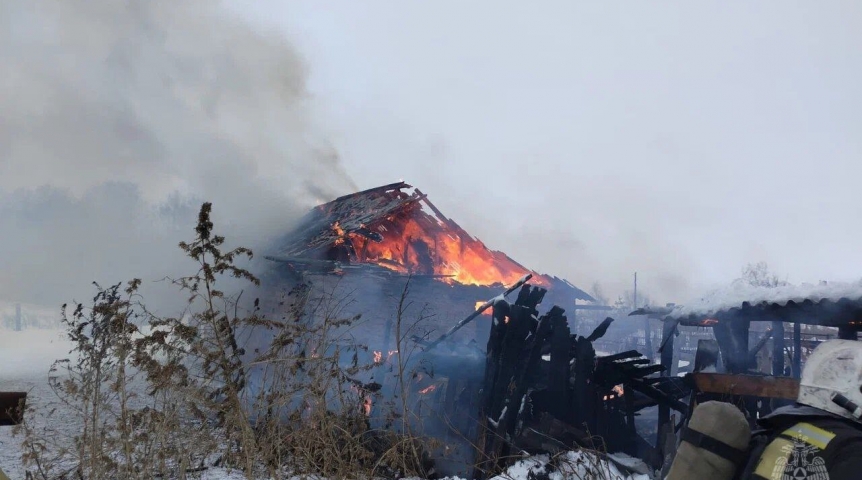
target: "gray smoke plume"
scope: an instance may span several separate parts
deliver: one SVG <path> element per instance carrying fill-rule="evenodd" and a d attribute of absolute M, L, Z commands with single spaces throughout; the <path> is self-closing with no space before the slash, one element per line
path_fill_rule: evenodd
<path fill-rule="evenodd" d="M 355 189 L 314 115 L 316 105 L 305 89 L 307 69 L 297 52 L 281 38 L 268 37 L 236 19 L 217 2 L 157 0 L 67 2 L 55 0 L 4 0 L 0 6 L 0 184 L 0 299 L 53 304 L 90 295 L 89 281 L 112 283 L 134 277 L 155 278 L 189 272 L 190 264 L 181 263 L 176 243 L 192 237 L 196 211 L 202 201 L 212 201 L 217 229 L 235 243 L 257 246 L 289 227 L 289 223 L 311 205 Z"/>

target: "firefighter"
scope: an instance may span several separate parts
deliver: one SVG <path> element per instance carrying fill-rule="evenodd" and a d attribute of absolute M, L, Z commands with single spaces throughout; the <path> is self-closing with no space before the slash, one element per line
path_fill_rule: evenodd
<path fill-rule="evenodd" d="M 749 449 L 750 455 L 740 473 L 740 480 L 862 480 L 862 342 L 846 340 L 831 340 L 820 344 L 809 357 L 803 370 L 796 404 L 778 409 L 758 422 L 763 429 L 753 431 Z"/>

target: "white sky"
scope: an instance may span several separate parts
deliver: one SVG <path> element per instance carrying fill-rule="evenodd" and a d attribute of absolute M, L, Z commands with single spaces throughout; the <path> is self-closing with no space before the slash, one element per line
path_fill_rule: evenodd
<path fill-rule="evenodd" d="M 599 280 L 611 295 L 629 287 L 632 272 L 639 271 L 640 286 L 658 301 L 678 301 L 736 277 L 746 262 L 764 261 L 792 282 L 862 278 L 862 206 L 858 192 L 862 147 L 862 2 L 710 2 L 314 1 L 229 1 L 230 8 L 267 33 L 291 42 L 284 50 L 219 25 L 198 1 L 180 9 L 167 0 L 133 11 L 118 5 L 94 4 L 90 12 L 23 0 L 0 5 L 3 64 L 17 66 L 0 74 L 8 89 L 0 97 L 0 192 L 51 184 L 77 192 L 108 180 L 135 180 L 148 200 L 177 188 L 190 188 L 237 212 L 254 212 L 245 229 L 258 217 L 272 224 L 270 211 L 287 198 L 279 189 L 304 187 L 331 193 L 351 188 L 335 159 L 361 189 L 404 179 L 426 192 L 442 211 L 488 244 L 532 268 L 569 279 L 584 288 Z M 237 193 L 223 186 L 244 175 L 242 167 L 254 172 Z M 9 272 L 28 268 L 18 255 L 1 261 Z M 45 92 L 64 99 L 62 110 Z"/>
<path fill-rule="evenodd" d="M 587 288 L 594 279 L 622 289 L 638 269 L 642 287 L 664 302 L 737 277 L 743 264 L 763 260 L 793 282 L 862 277 L 860 177 L 862 170 L 862 33 L 862 2 L 587 2 L 437 1 L 433 2 L 261 1 L 233 7 L 269 30 L 287 35 L 310 64 L 309 88 L 324 104 L 348 173 L 363 188 L 403 178 L 427 192 L 444 212 L 491 245 L 532 267 L 565 276 Z"/>

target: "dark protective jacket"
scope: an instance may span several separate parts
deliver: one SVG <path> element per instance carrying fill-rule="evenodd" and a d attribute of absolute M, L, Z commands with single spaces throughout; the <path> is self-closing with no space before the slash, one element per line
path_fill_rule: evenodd
<path fill-rule="evenodd" d="M 779 409 L 758 421 L 764 429 L 753 432 L 749 458 L 739 478 L 745 480 L 862 480 L 862 425 L 852 421 L 812 407 L 797 404 Z"/>

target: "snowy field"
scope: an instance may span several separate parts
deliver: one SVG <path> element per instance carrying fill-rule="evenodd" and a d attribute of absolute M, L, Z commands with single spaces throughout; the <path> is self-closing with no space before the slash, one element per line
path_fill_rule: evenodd
<path fill-rule="evenodd" d="M 60 330 L 30 329 L 19 332 L 0 328 L 0 391 L 28 391 L 27 403 L 43 412 L 53 408 L 64 409 L 48 385 L 48 372 L 53 360 L 67 357 L 71 347 Z M 551 480 L 578 480 L 597 479 L 630 480 L 650 480 L 650 476 L 642 474 L 625 475 L 615 463 L 621 466 L 631 464 L 631 459 L 617 458 L 614 462 L 598 461 L 595 457 L 581 453 L 572 452 L 553 461 L 546 456 L 529 457 L 518 462 L 494 480 L 525 480 L 539 478 Z M 20 460 L 21 454 L 20 439 L 12 436 L 12 427 L 0 427 L 0 467 L 12 480 L 25 479 L 25 473 Z M 71 438 L 79 428 L 72 415 L 54 415 L 51 427 L 61 432 L 67 432 L 67 438 Z M 222 469 L 211 469 L 199 474 L 201 480 L 237 480 L 245 478 L 241 472 L 233 472 Z M 45 424 L 45 418 L 37 414 L 27 419 L 38 428 Z M 549 468 L 549 462 L 554 464 L 556 468 Z"/>
<path fill-rule="evenodd" d="M 41 409 L 49 408 L 54 404 L 56 398 L 47 383 L 49 369 L 54 360 L 67 356 L 71 345 L 64 340 L 59 330 L 32 329 L 18 332 L 4 329 L 0 331 L 0 391 L 28 391 L 27 403 Z M 12 436 L 12 427 L 0 427 L 0 468 L 13 480 L 25 478 L 20 461 L 21 452 L 19 439 Z M 72 421 L 65 429 L 71 434 L 76 430 Z"/>

